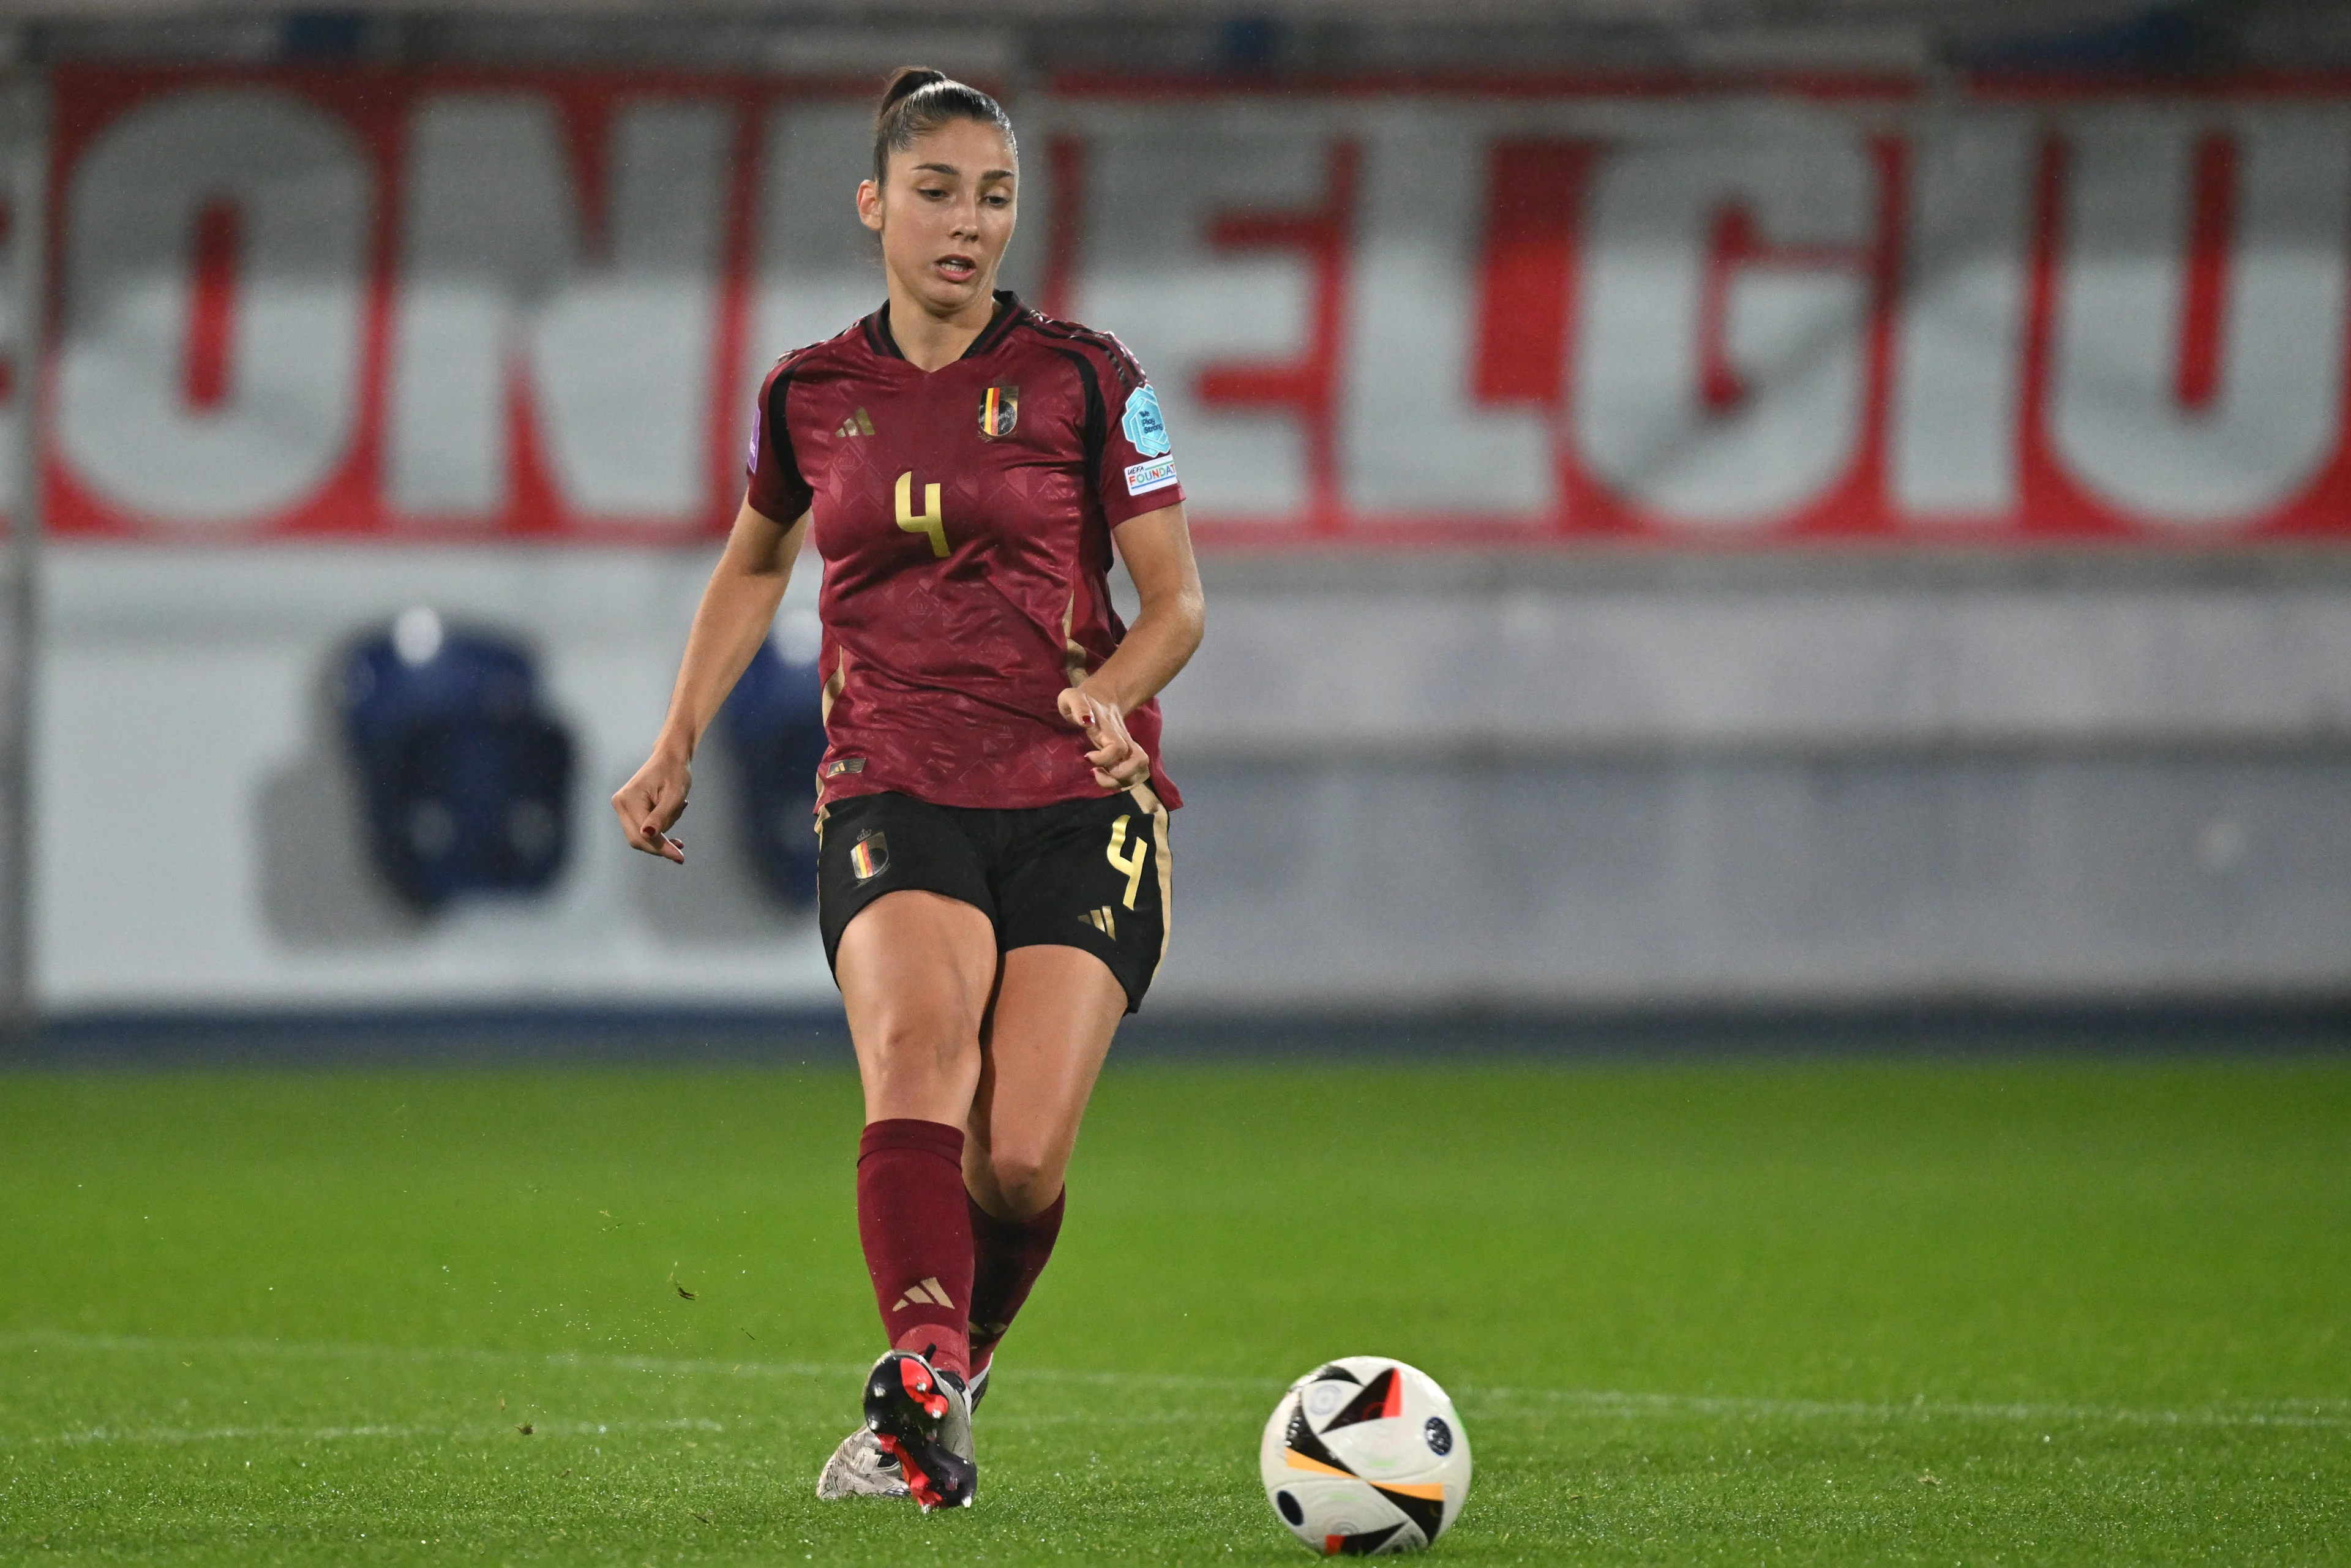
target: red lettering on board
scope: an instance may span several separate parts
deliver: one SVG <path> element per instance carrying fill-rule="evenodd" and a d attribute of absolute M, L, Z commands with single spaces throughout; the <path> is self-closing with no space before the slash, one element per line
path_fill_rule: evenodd
<path fill-rule="evenodd" d="M 1471 384 L 1478 402 L 1488 404 L 1531 403 L 1552 407 L 1561 401 L 1569 358 L 1574 238 L 1594 149 L 1573 143 L 1501 142 L 1489 153 L 1486 235 L 1481 257 L 1477 348 Z"/>
<path fill-rule="evenodd" d="M 1335 532 L 1342 525 L 1335 420 L 1343 354 L 1359 151 L 1353 143 L 1341 141 L 1328 149 L 1326 196 L 1319 207 L 1298 213 L 1235 213 L 1217 217 L 1211 225 L 1211 244 L 1223 249 L 1288 249 L 1303 255 L 1312 272 L 1312 306 L 1305 349 L 1297 358 L 1283 363 L 1230 363 L 1203 367 L 1198 376 L 1200 402 L 1211 408 L 1267 408 L 1293 412 L 1305 432 L 1311 475 L 1310 528 L 1318 532 Z"/>
<path fill-rule="evenodd" d="M 217 200 L 204 204 L 195 216 L 192 246 L 191 285 L 183 356 L 183 395 L 189 407 L 204 412 L 217 409 L 228 401 L 235 322 L 235 314 L 242 224 L 236 205 Z"/>

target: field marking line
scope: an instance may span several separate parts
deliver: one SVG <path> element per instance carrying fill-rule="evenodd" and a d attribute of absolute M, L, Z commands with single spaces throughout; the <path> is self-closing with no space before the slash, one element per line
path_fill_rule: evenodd
<path fill-rule="evenodd" d="M 2156 1427 L 2268 1427 L 2351 1430 L 2351 1413 L 2332 1412 L 2345 1402 L 2329 1400 L 2251 1402 L 2238 1408 L 2210 1406 L 2174 1410 L 2081 1405 L 1916 1400 L 1908 1402 L 1825 1401 L 1753 1396 L 1722 1396 L 1579 1390 L 1525 1389 L 1464 1385 L 1462 1396 L 1571 1405 L 1591 1410 L 1625 1415 L 1687 1414 L 1894 1421 L 1908 1418 L 2065 1424 L 2103 1424 Z"/>
<path fill-rule="evenodd" d="M 2351 1430 L 2351 1401 L 2330 1399 L 2276 1400 L 2183 1409 L 2153 1409 L 2060 1403 L 1938 1401 L 1876 1402 L 1519 1387 L 1467 1384 L 1456 1386 L 1464 1398 L 1546 1403 L 1622 1416 L 1704 1415 L 1886 1421 L 1937 1419 L 2200 1427 L 2266 1427 Z M 238 1355 L 288 1359 L 354 1359 L 614 1370 L 661 1375 L 817 1378 L 857 1378 L 867 1369 L 861 1364 L 666 1358 L 577 1352 L 506 1352 L 463 1347 L 413 1347 L 240 1339 L 180 1339 L 28 1331 L 0 1335 L 0 1349 L 22 1346 L 138 1354 Z M 1023 1381 L 1270 1392 L 1280 1386 L 1272 1379 L 1196 1375 L 1098 1372 L 1022 1366 Z"/>
<path fill-rule="evenodd" d="M 74 1333 L 54 1330 L 0 1333 L 0 1349 L 22 1346 L 163 1354 L 246 1355 L 288 1360 L 356 1360 L 597 1368 L 659 1374 L 738 1375 L 792 1377 L 860 1377 L 869 1369 L 867 1364 L 720 1361 L 714 1358 L 667 1358 L 580 1352 L 508 1352 L 469 1347 L 374 1345 L 323 1342 L 290 1342 L 241 1338 L 182 1338 Z"/>
<path fill-rule="evenodd" d="M 199 1428 L 143 1427 L 129 1428 L 95 1427 L 25 1439 L 16 1445 L 0 1440 L 0 1448 L 128 1444 L 172 1445 L 252 1439 L 287 1439 L 308 1442 L 340 1441 L 356 1438 L 464 1437 L 496 1438 L 514 1430 L 507 1425 L 473 1425 L 369 1424 L 304 1428 L 286 1426 L 236 1426 Z M 533 1421 L 533 1436 L 601 1436 L 611 1432 L 687 1430 L 724 1432 L 726 1424 L 706 1417 L 682 1417 L 658 1420 Z"/>
<path fill-rule="evenodd" d="M 92 1427 L 15 1439 L 0 1438 L 0 1450 L 101 1446 L 173 1446 L 254 1440 L 322 1443 L 363 1439 L 440 1438 L 459 1441 L 497 1442 L 519 1436 L 515 1426 L 503 1422 L 442 1425 L 381 1423 L 308 1427 L 277 1425 L 227 1426 L 210 1427 Z M 818 1417 L 778 1416 L 737 1416 L 725 1420 L 704 1416 L 644 1419 L 566 1420 L 534 1418 L 530 1437 L 580 1437 L 686 1431 L 715 1434 L 803 1426 L 822 1430 L 829 1445 L 839 1427 Z M 1227 1412 L 1167 1412 L 1105 1416 L 1059 1415 L 1001 1417 L 989 1421 L 990 1428 L 1022 1429 L 1071 1425 L 1167 1426 L 1227 1418 Z"/>
<path fill-rule="evenodd" d="M 868 1363 L 780 1363 L 749 1359 L 673 1358 L 585 1352 L 511 1352 L 464 1347 L 371 1345 L 326 1342 L 288 1342 L 244 1338 L 199 1339 L 72 1333 L 57 1330 L 0 1333 L 0 1350 L 21 1346 L 162 1354 L 246 1355 L 287 1360 L 350 1359 L 617 1370 L 661 1375 L 861 1379 L 871 1368 Z M 1143 1384 L 1153 1386 L 1279 1390 L 1281 1385 L 1270 1378 L 1174 1374 L 1131 1374 L 1023 1367 L 1023 1377 L 1049 1381 L 1113 1384 Z"/>

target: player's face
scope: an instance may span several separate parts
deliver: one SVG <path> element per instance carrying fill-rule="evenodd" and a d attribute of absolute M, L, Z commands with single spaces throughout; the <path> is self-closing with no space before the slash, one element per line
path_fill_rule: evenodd
<path fill-rule="evenodd" d="M 1017 171 L 1011 151 L 994 126 L 957 118 L 889 156 L 887 183 L 878 190 L 871 180 L 860 185 L 860 220 L 881 235 L 884 263 L 893 279 L 935 316 L 952 317 L 991 298 L 999 264 L 1014 229 L 1017 214 Z"/>

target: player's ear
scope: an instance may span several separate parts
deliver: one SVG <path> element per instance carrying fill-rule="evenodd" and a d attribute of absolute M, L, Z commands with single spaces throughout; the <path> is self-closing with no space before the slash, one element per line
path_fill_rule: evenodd
<path fill-rule="evenodd" d="M 883 227 L 883 201 L 881 189 L 872 178 L 861 182 L 857 191 L 856 203 L 860 222 L 870 230 L 879 234 Z"/>

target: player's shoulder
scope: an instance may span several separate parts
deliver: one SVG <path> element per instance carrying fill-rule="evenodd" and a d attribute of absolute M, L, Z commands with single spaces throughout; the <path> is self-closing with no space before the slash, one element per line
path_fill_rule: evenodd
<path fill-rule="evenodd" d="M 871 357 L 871 317 L 857 320 L 831 338 L 799 347 L 780 356 L 767 372 L 762 391 L 810 373 L 847 368 Z"/>
<path fill-rule="evenodd" d="M 1103 380 L 1105 388 L 1130 391 L 1148 381 L 1135 357 L 1113 333 L 1054 318 L 1026 307 L 1015 330 L 1025 330 L 1038 346 L 1081 358 Z"/>

